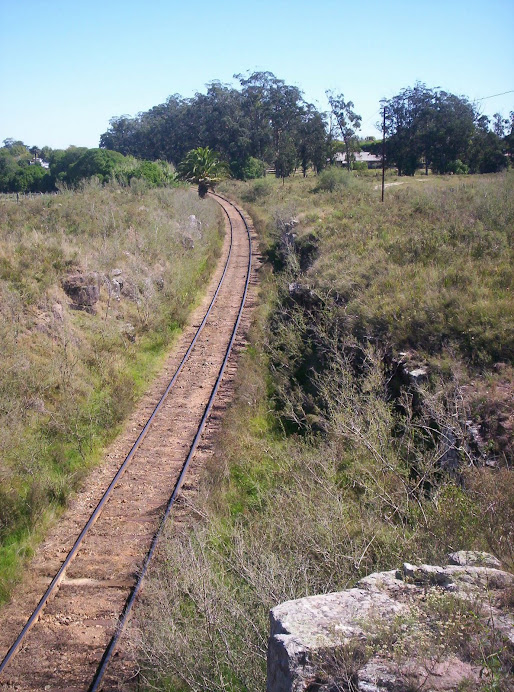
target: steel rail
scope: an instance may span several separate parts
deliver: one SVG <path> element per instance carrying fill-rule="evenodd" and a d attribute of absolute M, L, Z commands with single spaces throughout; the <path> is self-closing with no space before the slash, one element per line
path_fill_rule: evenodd
<path fill-rule="evenodd" d="M 20 647 L 31 628 L 37 621 L 48 601 L 55 591 L 64 577 L 66 570 L 78 551 L 85 537 L 100 515 L 115 486 L 124 473 L 130 461 L 146 436 L 156 415 L 162 406 L 187 361 L 206 322 L 211 312 L 226 275 L 233 247 L 233 231 L 232 224 L 229 217 L 230 227 L 230 245 L 223 272 L 207 311 L 177 369 L 162 396 L 128 454 L 121 465 L 75 542 L 41 599 L 18 636 L 0 663 L 0 674 L 1 674 Z"/>
<path fill-rule="evenodd" d="M 246 281 L 237 317 L 226 352 L 215 383 L 193 441 L 165 510 L 158 528 L 153 537 L 150 547 L 143 564 L 137 581 L 128 597 L 112 638 L 106 649 L 90 686 L 87 692 L 98 692 L 117 644 L 122 633 L 141 588 L 143 581 L 172 508 L 176 500 L 191 461 L 196 450 L 210 413 L 228 361 L 234 343 L 246 300 L 251 273 L 252 257 L 251 237 L 247 222 L 240 210 L 231 202 L 222 196 L 211 193 L 213 197 L 218 197 L 229 204 L 237 211 L 244 223 L 248 238 L 249 252 Z M 232 222 L 226 209 L 220 204 L 227 215 L 232 231 Z"/>

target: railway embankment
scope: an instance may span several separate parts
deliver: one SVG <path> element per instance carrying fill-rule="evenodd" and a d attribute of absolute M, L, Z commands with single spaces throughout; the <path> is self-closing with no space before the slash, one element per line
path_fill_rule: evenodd
<path fill-rule="evenodd" d="M 196 452 L 222 382 L 230 381 L 231 355 L 241 344 L 240 328 L 250 283 L 257 279 L 252 269 L 251 231 L 242 213 L 218 195 L 214 199 L 224 212 L 226 229 L 220 261 L 201 301 L 169 356 L 160 375 L 134 411 L 122 435 L 115 440 L 104 463 L 88 477 L 80 493 L 37 552 L 26 578 L 2 614 L 4 626 L 0 646 L 9 648 L 0 665 L 0 687 L 24 689 L 117 689 L 134 678 L 134 663 L 122 640 L 125 626 L 162 533 L 187 480 L 191 487 L 190 466 L 198 463 Z M 85 282 L 73 281 L 72 298 L 82 300 L 94 315 L 90 292 L 84 292 Z M 217 416 L 224 404 L 217 402 Z"/>
<path fill-rule="evenodd" d="M 242 342 L 238 334 L 250 282 L 256 280 L 252 273 L 251 233 L 242 214 L 222 198 L 215 198 L 224 213 L 226 230 L 221 258 L 203 300 L 192 315 L 191 324 L 184 330 L 158 378 L 133 413 L 126 429 L 108 451 L 106 461 L 87 480 L 81 492 L 38 551 L 30 566 L 30 573 L 2 614 L 4 624 L 2 646 L 9 646 L 19 626 L 27 620 L 20 635 L 11 646 L 0 666 L 1 684 L 29 690 L 36 689 L 82 687 L 92 689 L 118 688 L 122 681 L 133 678 L 133 663 L 119 640 L 163 528 L 184 483 L 225 372 L 230 370 L 229 360 L 234 346 Z M 90 314 L 96 314 L 90 292 L 83 289 L 88 282 L 67 281 L 79 290 L 70 291 L 75 302 L 85 302 Z M 31 602 L 36 604 L 48 578 L 50 584 L 30 617 Z M 116 666 L 109 665 L 116 649 Z M 156 396 L 160 397 L 154 409 L 152 402 Z M 120 453 L 126 457 L 120 466 Z"/>
<path fill-rule="evenodd" d="M 0 603 L 8 597 L 25 561 L 91 467 L 98 462 L 102 446 L 110 441 L 162 362 L 217 261 L 221 248 L 223 219 L 215 204 L 200 204 L 193 192 L 186 189 L 150 189 L 100 185 L 91 181 L 77 191 L 66 190 L 58 195 L 43 195 L 19 201 L 0 199 L 0 338 L 2 345 L 2 367 L 0 373 L 0 478 Z"/>
<path fill-rule="evenodd" d="M 199 479 L 199 490 L 186 497 L 194 518 L 183 522 L 167 535 L 131 634 L 138 646 L 141 684 L 172 689 L 265 690 L 269 612 L 283 602 L 345 591 L 375 573 L 396 571 L 401 564 L 445 566 L 448 554 L 461 550 L 493 553 L 507 574 L 513 569 L 514 517 L 512 510 L 513 389 L 512 228 L 514 213 L 511 175 L 430 177 L 421 184 L 416 177 L 388 189 L 382 205 L 372 173 L 353 175 L 330 171 L 317 177 L 225 183 L 227 192 L 244 202 L 255 223 L 267 263 L 249 345 L 242 354 L 234 398 L 215 441 L 213 458 Z M 486 633 L 487 655 L 481 658 L 480 647 L 465 652 L 468 664 L 484 669 L 477 689 L 503 688 L 512 676 L 512 650 Z M 435 596 L 425 617 L 458 622 L 466 628 L 473 620 L 447 592 L 440 604 Z M 439 647 L 453 647 L 453 629 L 435 627 Z M 339 684 L 349 686 L 344 656 L 339 669 Z M 353 671 L 365 666 L 357 651 Z M 393 646 L 383 655 L 394 663 Z"/>

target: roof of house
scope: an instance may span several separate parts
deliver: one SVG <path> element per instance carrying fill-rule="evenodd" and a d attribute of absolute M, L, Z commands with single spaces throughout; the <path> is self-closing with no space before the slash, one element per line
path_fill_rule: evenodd
<path fill-rule="evenodd" d="M 354 154 L 355 158 L 355 161 L 361 162 L 372 163 L 377 163 L 382 161 L 381 156 L 376 155 L 368 152 L 363 151 L 361 152 L 357 152 Z M 346 163 L 346 153 L 338 152 L 335 156 L 335 161 L 339 163 Z"/>

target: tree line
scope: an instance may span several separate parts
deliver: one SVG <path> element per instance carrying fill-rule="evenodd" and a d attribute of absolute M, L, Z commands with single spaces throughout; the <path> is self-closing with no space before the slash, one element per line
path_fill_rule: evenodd
<path fill-rule="evenodd" d="M 101 137 L 99 146 L 139 157 L 153 159 L 162 158 L 178 165 L 190 150 L 201 147 L 216 151 L 229 166 L 231 175 L 238 178 L 256 177 L 262 173 L 263 163 L 274 168 L 278 176 L 288 176 L 298 165 L 305 171 L 311 166 L 317 171 L 326 166 L 327 148 L 326 117 L 311 104 L 307 103 L 298 87 L 288 85 L 269 72 L 255 72 L 247 77 L 236 75 L 240 85 L 240 90 L 217 81 L 208 84 L 206 94 L 198 93 L 193 98 L 183 98 L 177 94 L 171 96 L 163 103 L 133 117 L 121 116 L 111 119 L 109 128 Z"/>
<path fill-rule="evenodd" d="M 147 159 L 161 158 L 178 165 L 191 149 L 207 147 L 217 152 L 229 167 L 232 175 L 239 178 L 256 177 L 264 167 L 273 168 L 278 176 L 287 176 L 300 167 L 304 173 L 310 166 L 317 172 L 332 162 L 336 149 L 345 150 L 348 167 L 355 152 L 363 147 L 381 154 L 382 141 L 362 143 L 357 136 L 362 117 L 353 111 L 355 105 L 341 94 L 327 93 L 331 112 L 321 112 L 305 100 L 299 87 L 288 85 L 270 72 L 255 72 L 249 76 L 235 75 L 241 87 L 237 88 L 215 81 L 207 86 L 207 92 L 187 99 L 175 94 L 164 103 L 134 117 L 121 116 L 111 119 L 109 128 L 101 137 L 100 146 Z M 422 166 L 436 173 L 484 173 L 498 171 L 507 166 L 514 153 L 514 111 L 507 121 L 496 113 L 492 124 L 467 97 L 431 88 L 419 82 L 413 87 L 407 88 L 384 103 L 386 119 L 386 160 L 388 166 L 397 167 L 400 175 L 411 175 Z"/>
<path fill-rule="evenodd" d="M 5 139 L 0 150 L 0 192 L 51 192 L 63 186 L 75 187 L 81 180 L 96 176 L 102 184 L 114 178 L 121 183 L 129 184 L 134 179 L 143 179 L 146 185 L 159 186 L 173 183 L 175 178 L 173 167 L 166 161 L 139 160 L 132 156 L 125 156 L 119 152 L 102 149 L 71 146 L 64 150 L 47 147 L 27 146 L 21 140 Z"/>
<path fill-rule="evenodd" d="M 324 113 L 306 101 L 300 88 L 287 84 L 270 72 L 255 72 L 248 75 L 235 75 L 239 88 L 214 81 L 207 86 L 207 91 L 186 99 L 175 93 L 163 103 L 133 117 L 124 115 L 111 118 L 108 130 L 100 136 L 100 148 L 69 147 L 65 150 L 40 149 L 9 139 L 0 150 L 0 192 L 24 191 L 43 192 L 54 190 L 61 184 L 76 185 L 81 179 L 95 175 L 103 182 L 113 177 L 128 183 L 134 178 L 143 178 L 151 185 L 169 184 L 173 178 L 172 165 L 179 170 L 190 151 L 215 152 L 227 174 L 240 179 L 258 178 L 271 168 L 278 177 L 286 177 L 299 169 L 305 174 L 310 167 L 317 173 L 333 162 L 337 151 L 345 151 L 348 169 L 360 148 L 381 155 L 383 142 L 358 139 L 362 118 L 354 110 L 354 104 L 341 93 L 326 92 L 331 110 Z M 418 83 L 382 103 L 386 127 L 386 166 L 397 168 L 399 175 L 412 175 L 421 167 L 434 173 L 495 173 L 511 164 L 514 154 L 514 111 L 507 120 L 495 113 L 492 123 L 469 99 Z"/>

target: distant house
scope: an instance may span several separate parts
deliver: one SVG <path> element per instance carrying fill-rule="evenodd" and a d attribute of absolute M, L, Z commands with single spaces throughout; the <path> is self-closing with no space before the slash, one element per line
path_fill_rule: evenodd
<path fill-rule="evenodd" d="M 36 157 L 35 158 L 29 161 L 29 165 L 39 165 L 43 168 L 45 169 L 49 169 L 49 163 L 40 158 Z"/>
<path fill-rule="evenodd" d="M 356 152 L 354 155 L 356 162 L 365 162 L 369 169 L 376 168 L 380 168 L 382 164 L 382 157 L 368 152 L 363 151 L 361 152 Z M 338 152 L 335 156 L 334 160 L 336 165 L 346 166 L 346 153 Z"/>

